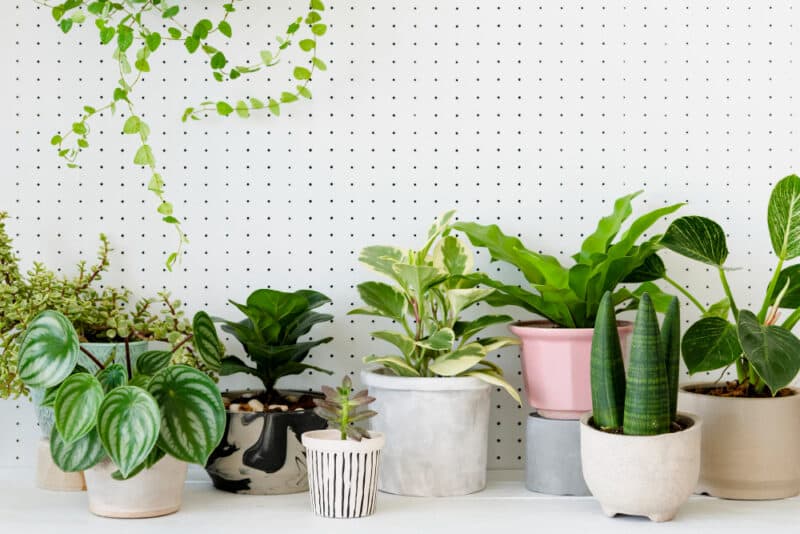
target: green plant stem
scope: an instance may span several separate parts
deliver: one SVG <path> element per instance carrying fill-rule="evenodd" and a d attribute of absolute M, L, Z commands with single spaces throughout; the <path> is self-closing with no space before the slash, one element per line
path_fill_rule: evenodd
<path fill-rule="evenodd" d="M 757 315 L 759 322 L 763 323 L 766 317 L 778 279 L 782 270 L 784 258 L 779 258 L 778 262 L 768 286 L 764 301 L 758 315 Z"/>
<path fill-rule="evenodd" d="M 719 267 L 718 269 L 721 282 L 726 295 L 728 298 L 732 313 L 735 320 L 738 320 L 739 311 L 734 300 L 725 272 L 723 268 Z"/>
<path fill-rule="evenodd" d="M 342 407 L 340 423 L 340 436 L 341 440 L 347 440 L 347 430 L 349 418 L 349 391 L 347 394 L 343 394 L 340 392 L 342 404 Z"/>
<path fill-rule="evenodd" d="M 781 327 L 787 330 L 791 331 L 796 325 L 800 319 L 800 308 L 793 311 L 782 324 Z"/>
<path fill-rule="evenodd" d="M 665 275 L 661 278 L 674 287 L 691 301 L 703 314 L 707 313 L 707 308 L 704 307 L 699 300 L 695 297 L 686 289 L 671 278 Z"/>
<path fill-rule="evenodd" d="M 747 371 L 745 368 L 745 364 L 742 358 L 738 358 L 736 361 L 737 379 L 738 383 L 743 383 L 747 375 Z"/>

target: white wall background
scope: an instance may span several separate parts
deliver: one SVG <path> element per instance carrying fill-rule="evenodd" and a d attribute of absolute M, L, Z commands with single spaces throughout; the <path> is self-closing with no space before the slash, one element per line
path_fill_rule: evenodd
<path fill-rule="evenodd" d="M 35 259 L 66 270 L 80 257 L 93 258 L 100 230 L 108 234 L 116 250 L 108 283 L 124 284 L 143 294 L 167 287 L 194 309 L 230 315 L 227 298 L 242 299 L 256 287 L 315 288 L 332 296 L 337 320 L 316 333 L 335 335 L 335 342 L 314 352 L 312 362 L 342 371 L 358 371 L 362 356 L 381 347 L 370 340 L 371 320 L 344 316 L 357 301 L 354 286 L 370 275 L 356 263 L 358 250 L 366 244 L 415 245 L 436 214 L 456 207 L 461 217 L 496 223 L 541 250 L 567 257 L 617 196 L 644 187 L 638 210 L 679 201 L 689 202 L 683 213 L 699 213 L 718 219 L 729 233 L 730 264 L 745 267 L 731 276 L 741 307 L 756 306 L 773 263 L 765 221 L 766 203 L 773 181 L 797 170 L 797 63 L 798 9 L 789 1 L 625 1 L 335 0 L 328 8 L 329 33 L 320 41 L 320 56 L 329 62 L 329 70 L 313 81 L 314 101 L 294 104 L 282 118 L 213 119 L 185 125 L 178 119 L 185 105 L 222 96 L 235 99 L 276 86 L 257 76 L 253 85 L 220 85 L 209 78 L 207 67 L 179 50 L 160 52 L 137 97 L 154 132 L 151 139 L 173 200 L 192 241 L 178 270 L 168 274 L 162 263 L 174 244 L 171 232 L 156 219 L 144 172 L 130 163 L 136 147 L 122 135 L 119 118 L 98 119 L 81 170 L 67 170 L 48 144 L 51 135 L 74 120 L 82 105 L 103 101 L 117 79 L 109 71 L 111 50 L 96 45 L 93 28 L 76 29 L 64 37 L 48 13 L 29 0 L 7 0 L 0 25 L 2 43 L 0 209 L 13 213 L 9 226 L 26 267 Z M 228 56 L 250 57 L 263 48 L 304 2 L 247 0 L 231 19 L 235 34 L 245 34 L 253 50 L 230 50 Z M 520 467 L 523 455 L 524 409 L 499 393 L 493 397 L 490 461 L 492 467 Z M 0 402 L 0 466 L 33 464 L 37 432 L 26 400 Z M 670 256 L 674 277 L 689 282 L 707 302 L 721 298 L 716 279 L 699 266 L 682 267 Z M 517 351 L 511 349 L 497 357 L 513 384 L 521 386 Z M 313 375 L 286 380 L 286 386 L 316 386 L 324 377 Z M 183 1 L 199 16 L 209 1 Z M 686 322 L 695 317 L 687 306 Z"/>

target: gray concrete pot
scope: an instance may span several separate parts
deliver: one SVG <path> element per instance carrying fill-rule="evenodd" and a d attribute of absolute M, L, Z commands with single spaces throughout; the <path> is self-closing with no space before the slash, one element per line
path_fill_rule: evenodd
<path fill-rule="evenodd" d="M 583 478 L 580 447 L 580 420 L 546 419 L 533 412 L 527 419 L 526 438 L 526 486 L 530 491 L 554 495 L 587 496 L 591 494 Z"/>
<path fill-rule="evenodd" d="M 486 484 L 486 476 L 490 398 L 490 385 L 473 377 L 421 378 L 398 377 L 379 371 L 362 371 L 361 380 L 377 400 L 372 406 L 379 414 L 370 420 L 372 429 L 385 435 L 386 445 L 383 451 L 379 490 L 389 493 L 412 496 L 450 496 L 470 494 L 482 490 Z"/>

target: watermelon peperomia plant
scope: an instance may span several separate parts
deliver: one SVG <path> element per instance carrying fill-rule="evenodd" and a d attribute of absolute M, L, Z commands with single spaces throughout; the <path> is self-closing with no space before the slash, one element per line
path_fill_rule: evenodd
<path fill-rule="evenodd" d="M 201 371 L 185 365 L 170 365 L 171 351 L 150 351 L 141 355 L 133 368 L 126 349 L 127 367 L 118 363 L 102 362 L 80 345 L 78 333 L 68 319 L 58 312 L 46 310 L 31 321 L 22 339 L 19 352 L 19 375 L 27 386 L 46 389 L 45 404 L 54 407 L 56 425 L 51 434 L 50 448 L 54 463 L 64 471 L 79 471 L 88 469 L 109 457 L 117 468 L 113 478 L 126 479 L 155 464 L 167 453 L 179 460 L 203 465 L 222 437 L 225 425 L 225 413 L 222 399 L 214 381 Z M 202 359 L 210 363 L 209 369 L 218 361 L 221 347 L 210 318 L 203 311 L 194 317 L 193 333 L 180 344 L 191 342 Z M 78 360 L 81 353 L 89 359 L 84 362 Z"/>
<path fill-rule="evenodd" d="M 633 435 L 655 435 L 667 433 L 676 419 L 679 366 L 680 321 L 678 300 L 673 296 L 660 331 L 656 313 L 648 293 L 642 294 L 634 325 L 628 374 L 626 379 L 617 325 L 610 292 L 606 292 L 601 300 L 592 340 L 591 363 L 591 382 L 593 413 L 593 423 L 599 429 Z"/>
<path fill-rule="evenodd" d="M 399 376 L 413 377 L 456 376 L 472 376 L 504 389 L 519 403 L 519 393 L 504 380 L 501 367 L 487 360 L 488 353 L 506 346 L 518 344 L 517 339 L 506 337 L 487 337 L 476 339 L 476 335 L 491 325 L 510 322 L 511 317 L 504 315 L 486 315 L 470 320 L 461 320 L 461 313 L 493 294 L 495 290 L 490 288 L 477 288 L 479 281 L 469 277 L 473 264 L 472 252 L 457 238 L 447 234 L 454 211 L 445 213 L 430 229 L 425 245 L 418 251 L 386 246 L 370 246 L 363 249 L 359 258 L 362 263 L 393 280 L 393 284 L 371 281 L 358 284 L 358 292 L 367 307 L 355 309 L 348 313 L 383 317 L 393 320 L 402 327 L 402 332 L 378 331 L 371 335 L 394 345 L 401 355 L 367 356 L 364 363 L 377 363 Z"/>
<path fill-rule="evenodd" d="M 800 370 L 800 341 L 791 331 L 800 320 L 800 263 L 783 268 L 785 262 L 800 257 L 800 176 L 790 175 L 779 181 L 774 187 L 770 197 L 767 213 L 767 221 L 772 245 L 778 261 L 758 313 L 739 309 L 733 296 L 727 277 L 725 265 L 728 254 L 725 232 L 717 222 L 698 216 L 688 216 L 674 220 L 661 240 L 663 246 L 685 257 L 710 265 L 717 270 L 725 296 L 722 300 L 707 307 L 684 288 L 678 287 L 698 308 L 703 316 L 686 331 L 682 343 L 683 358 L 690 373 L 725 369 L 736 364 L 739 394 L 750 396 L 776 394 L 792 382 Z M 653 264 L 659 272 L 666 272 L 662 261 L 655 256 Z M 777 324 L 781 309 L 791 310 L 784 322 Z M 732 315 L 732 322 L 727 318 Z"/>
<path fill-rule="evenodd" d="M 473 222 L 457 222 L 452 227 L 467 234 L 473 245 L 487 248 L 493 261 L 504 261 L 518 268 L 530 285 L 530 290 L 496 281 L 483 273 L 474 273 L 469 277 L 476 282 L 497 289 L 486 301 L 493 306 L 516 306 L 544 317 L 556 325 L 567 328 L 593 328 L 601 297 L 607 290 L 612 292 L 614 306 L 629 303 L 624 309 L 633 309 L 642 293 L 649 292 L 660 311 L 665 309 L 671 299 L 652 282 L 662 276 L 649 270 L 649 260 L 659 248 L 660 235 L 654 235 L 643 241 L 636 243 L 648 229 L 660 219 L 678 210 L 683 204 L 668 205 L 649 212 L 637 218 L 615 242 L 623 224 L 632 213 L 631 201 L 642 192 L 638 192 L 616 199 L 612 213 L 600 220 L 595 231 L 584 240 L 580 251 L 572 256 L 575 264 L 568 268 L 562 265 L 557 258 L 527 249 L 519 239 L 504 234 L 497 225 L 484 226 Z M 642 283 L 634 291 L 619 286 L 626 283 Z"/>

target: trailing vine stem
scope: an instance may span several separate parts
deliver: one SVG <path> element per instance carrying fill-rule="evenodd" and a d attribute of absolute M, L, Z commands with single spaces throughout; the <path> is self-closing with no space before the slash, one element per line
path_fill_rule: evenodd
<path fill-rule="evenodd" d="M 223 52 L 209 42 L 209 37 L 219 35 L 232 39 L 233 29 L 229 21 L 230 15 L 236 11 L 235 3 L 242 0 L 229 0 L 222 4 L 223 14 L 216 24 L 204 17 L 191 26 L 177 19 L 182 8 L 171 0 L 66 0 L 58 4 L 40 0 L 32 0 L 35 4 L 48 8 L 63 33 L 67 33 L 76 25 L 81 25 L 92 15 L 102 45 L 115 44 L 114 57 L 119 73 L 119 80 L 114 87 L 111 101 L 99 107 L 85 105 L 81 117 L 51 138 L 51 143 L 70 168 L 77 168 L 80 153 L 89 147 L 90 121 L 107 110 L 116 115 L 118 103 L 123 103 L 127 111 L 123 129 L 124 134 L 138 135 L 138 146 L 132 162 L 149 170 L 150 178 L 146 188 L 158 198 L 157 210 L 163 221 L 175 229 L 178 239 L 177 248 L 166 258 L 166 266 L 170 271 L 183 254 L 183 247 L 189 240 L 165 193 L 166 183 L 159 170 L 153 149 L 148 142 L 150 127 L 137 112 L 130 96 L 145 74 L 150 72 L 149 56 L 159 50 L 163 43 L 180 41 L 190 55 L 200 50 L 206 55 L 215 80 L 219 82 L 230 81 L 278 64 L 283 51 L 289 48 L 301 28 L 306 27 L 312 37 L 299 40 L 298 45 L 303 52 L 310 53 L 310 68 L 298 65 L 292 72 L 297 83 L 293 91 L 283 91 L 277 99 L 269 97 L 266 103 L 251 96 L 246 104 L 242 99 L 234 105 L 224 102 L 205 102 L 184 112 L 181 120 L 199 120 L 216 110 L 217 115 L 228 116 L 234 112 L 242 118 L 249 117 L 252 111 L 265 108 L 273 115 L 280 115 L 280 105 L 311 97 L 308 87 L 314 71 L 327 69 L 325 63 L 317 57 L 317 37 L 326 34 L 327 26 L 321 22 L 324 6 L 321 0 L 310 0 L 307 16 L 293 19 L 283 35 L 277 37 L 278 49 L 274 53 L 267 50 L 260 52 L 261 63 L 230 67 L 230 62 Z M 135 43 L 139 47 L 134 58 L 129 58 L 128 53 Z M 158 32 L 164 22 L 168 24 L 167 35 L 163 36 Z M 135 79 L 128 78 L 135 70 Z"/>

